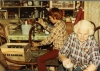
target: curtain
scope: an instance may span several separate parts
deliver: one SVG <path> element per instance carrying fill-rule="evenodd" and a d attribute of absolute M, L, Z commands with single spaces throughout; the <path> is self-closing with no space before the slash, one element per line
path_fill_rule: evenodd
<path fill-rule="evenodd" d="M 95 23 L 96 26 L 100 26 L 100 2 L 98 1 L 85 1 L 84 4 L 84 19 L 86 19 Z M 100 41 L 100 31 L 98 34 L 97 31 L 95 35 L 97 42 L 99 38 Z"/>

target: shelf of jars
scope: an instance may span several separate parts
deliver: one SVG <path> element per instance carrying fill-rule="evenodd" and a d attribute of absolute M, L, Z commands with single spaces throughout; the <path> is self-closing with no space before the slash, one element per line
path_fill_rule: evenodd
<path fill-rule="evenodd" d="M 40 16 L 40 11 L 41 13 L 43 9 L 41 8 L 48 8 L 49 6 L 49 1 L 45 1 L 31 0 L 1 0 L 0 4 L 1 2 L 0 8 L 3 10 L 7 10 L 7 14 L 9 14 L 5 17 L 8 17 L 6 18 L 11 20 L 12 19 L 17 19 L 15 20 L 19 19 L 18 20 L 21 18 L 34 18 L 34 16 L 32 15 L 34 15 L 36 10 L 38 10 Z"/>
<path fill-rule="evenodd" d="M 46 6 L 1 6 L 1 8 L 21 8 L 32 7 L 41 7 L 41 8 Z"/>
<path fill-rule="evenodd" d="M 0 19 L 7 19 L 7 10 L 0 10 Z"/>
<path fill-rule="evenodd" d="M 6 8 L 11 7 L 11 8 L 14 7 L 45 7 L 43 6 L 48 7 L 49 7 L 49 1 L 45 1 L 31 0 L 2 0 L 1 3 L 1 7 L 8 7 Z"/>

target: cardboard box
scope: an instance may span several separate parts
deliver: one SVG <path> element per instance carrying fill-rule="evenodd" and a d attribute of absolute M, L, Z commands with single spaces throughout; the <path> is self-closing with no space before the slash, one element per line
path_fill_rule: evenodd
<path fill-rule="evenodd" d="M 15 60 L 22 61 L 26 61 L 27 62 L 31 60 L 32 56 L 31 55 L 30 44 L 26 43 L 7 43 L 1 46 L 0 47 L 3 54 L 10 59 Z M 8 62 L 7 62 L 9 64 L 13 64 Z"/>

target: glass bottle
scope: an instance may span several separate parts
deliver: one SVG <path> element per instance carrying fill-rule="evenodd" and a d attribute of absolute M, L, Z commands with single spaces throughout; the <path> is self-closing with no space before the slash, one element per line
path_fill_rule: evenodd
<path fill-rule="evenodd" d="M 39 14 L 37 9 L 35 7 L 34 13 L 34 17 L 37 18 L 39 17 Z"/>

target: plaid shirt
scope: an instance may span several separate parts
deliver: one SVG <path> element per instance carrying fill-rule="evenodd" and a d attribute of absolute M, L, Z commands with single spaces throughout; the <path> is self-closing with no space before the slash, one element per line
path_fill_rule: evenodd
<path fill-rule="evenodd" d="M 86 39 L 86 43 L 85 41 L 81 46 L 80 44 L 78 38 L 77 40 L 77 35 L 74 33 L 73 33 L 68 37 L 67 41 L 64 46 L 59 52 L 59 56 L 60 54 L 64 54 L 67 56 L 65 57 L 70 57 L 70 58 L 72 62 L 72 64 L 73 62 L 76 67 L 79 66 L 83 69 L 85 69 L 89 64 L 90 66 L 90 62 L 91 63 L 97 66 L 100 64 L 100 56 L 98 44 L 94 38 L 93 36 L 89 36 L 87 40 Z"/>
<path fill-rule="evenodd" d="M 50 33 L 48 37 L 44 40 L 39 43 L 41 45 L 45 45 L 53 43 L 53 49 L 58 49 L 58 50 L 64 46 L 62 45 L 64 45 L 66 40 L 68 36 L 66 27 L 66 23 L 63 21 L 62 21 L 59 23 L 53 24 L 55 25 L 51 28 L 48 26 L 44 26 L 44 28 L 48 30 Z"/>

